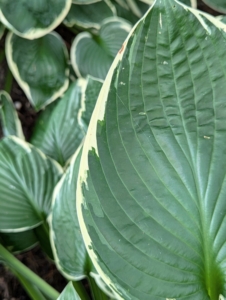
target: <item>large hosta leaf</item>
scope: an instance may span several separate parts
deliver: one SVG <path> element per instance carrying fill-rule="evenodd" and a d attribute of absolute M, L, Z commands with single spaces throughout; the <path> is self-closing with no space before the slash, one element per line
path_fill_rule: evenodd
<path fill-rule="evenodd" d="M 18 138 L 14 137 L 9 137 L 3 139 L 0 143 L 0 231 L 7 232 L 15 232 L 24 231 L 36 227 L 46 219 L 50 211 L 53 190 L 62 173 L 61 167 L 54 161 L 46 157 L 39 150 Z"/>
<path fill-rule="evenodd" d="M 88 131 L 81 160 L 77 193 L 79 221 L 87 248 L 96 268 L 106 282 L 117 291 L 119 299 L 150 300 L 182 299 L 187 300 L 210 300 L 226 299 L 226 238 L 226 158 L 226 66 L 225 53 L 226 33 L 201 15 L 196 11 L 171 0 L 157 0 L 151 10 L 136 26 L 133 32 L 112 66 L 101 91 Z"/>
<path fill-rule="evenodd" d="M 57 161 L 63 166 L 72 155 L 80 144 L 83 138 L 85 133 L 80 126 L 78 118 L 78 114 L 81 107 L 82 98 L 86 87 L 86 80 L 80 79 L 76 82 L 72 83 L 70 87 L 62 98 L 58 101 L 57 105 L 49 110 L 47 106 L 47 112 L 44 111 L 40 117 L 41 119 L 37 125 L 31 140 L 31 143 L 42 150 L 45 154 L 53 158 Z M 44 126 L 40 126 L 42 118 L 44 121 Z M 48 119 L 45 116 L 47 113 Z"/>
<path fill-rule="evenodd" d="M 33 39 L 38 38 L 45 35 L 51 31 L 61 23 L 68 12 L 70 8 L 71 4 L 71 0 L 28 0 L 30 1 L 22 0 L 0 0 L 0 18 L 3 23 L 6 26 L 18 35 L 28 39 Z"/>
<path fill-rule="evenodd" d="M 22 139 L 24 139 L 24 137 L 21 124 L 16 111 L 14 105 L 10 96 L 6 91 L 0 91 L 0 121 L 2 128 L 2 129 L 4 136 L 13 135 L 14 135 Z"/>
<path fill-rule="evenodd" d="M 71 50 L 71 58 L 73 67 L 75 71 L 78 76 L 83 76 L 90 75 L 100 79 L 104 79 L 115 56 L 121 47 L 129 32 L 131 28 L 130 24 L 122 19 L 112 17 L 114 18 L 109 18 L 104 21 L 98 34 L 99 35 L 92 35 L 87 32 L 85 32 L 78 34 L 73 42 Z"/>
<path fill-rule="evenodd" d="M 67 89 L 69 81 L 68 77 L 69 75 L 69 70 L 67 62 L 68 58 L 68 54 L 64 42 L 58 34 L 53 32 L 43 37 L 32 41 L 21 38 L 12 33 L 8 33 L 6 44 L 6 54 L 8 63 L 13 74 L 17 81 L 36 110 L 39 110 L 62 95 L 65 90 Z"/>
<path fill-rule="evenodd" d="M 224 0 L 203 0 L 203 2 L 207 4 L 209 6 L 217 11 L 224 13 L 226 13 L 226 1 Z"/>

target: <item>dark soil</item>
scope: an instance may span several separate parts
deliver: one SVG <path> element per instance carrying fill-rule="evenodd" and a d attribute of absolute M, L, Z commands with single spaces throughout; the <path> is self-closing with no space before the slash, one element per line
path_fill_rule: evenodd
<path fill-rule="evenodd" d="M 58 272 L 54 264 L 46 257 L 38 246 L 33 249 L 16 257 L 46 281 L 60 292 L 61 292 L 67 283 L 63 276 Z M 20 88 L 15 80 L 12 81 L 11 95 L 20 118 L 25 136 L 28 141 L 30 137 L 37 117 L 37 114 L 31 106 L 22 90 Z M 0 300 L 29 300 L 30 298 L 23 289 L 18 281 L 7 268 L 0 264 Z M 4 89 L 8 68 L 5 58 L 0 65 L 0 90 Z M 64 39 L 68 48 L 70 47 L 71 42 L 74 37 L 70 32 L 65 30 L 63 26 L 56 29 Z M 220 14 L 209 8 L 200 0 L 198 0 L 198 8 L 213 15 L 218 15 Z M 4 36 L 0 41 L 0 52 L 4 46 Z M 0 136 L 1 138 L 1 131 Z"/>

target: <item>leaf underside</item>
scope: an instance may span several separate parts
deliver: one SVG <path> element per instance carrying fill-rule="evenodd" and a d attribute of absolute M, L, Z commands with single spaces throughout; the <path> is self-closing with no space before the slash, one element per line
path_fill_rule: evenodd
<path fill-rule="evenodd" d="M 225 216 L 226 176 L 226 86 L 225 33 L 203 17 L 176 2 L 168 0 L 158 0 L 146 16 L 135 28 L 126 46 L 121 61 L 119 53 L 117 68 L 110 71 L 99 97 L 88 132 L 89 138 L 85 142 L 80 171 L 81 187 L 77 189 L 79 219 L 87 248 L 96 268 L 101 274 L 106 282 L 116 289 L 120 299 L 153 300 L 178 299 L 189 300 L 218 300 L 220 295 L 226 296 L 226 246 L 225 239 L 226 221 Z"/>

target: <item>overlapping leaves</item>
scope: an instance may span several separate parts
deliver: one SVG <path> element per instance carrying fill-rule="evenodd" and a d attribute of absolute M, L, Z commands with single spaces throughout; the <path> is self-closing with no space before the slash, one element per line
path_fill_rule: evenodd
<path fill-rule="evenodd" d="M 97 103 L 82 154 L 79 178 L 80 184 L 77 190 L 79 221 L 87 248 L 95 266 L 107 283 L 117 291 L 119 299 L 156 300 L 170 299 L 203 300 L 217 300 L 226 298 L 226 270 L 225 266 L 226 250 L 225 236 L 226 224 L 225 216 L 226 212 L 225 200 L 226 192 L 226 122 L 226 89 L 225 32 L 196 12 L 171 0 L 157 0 L 147 15 L 137 24 L 124 49 L 118 55 L 107 77 Z"/>

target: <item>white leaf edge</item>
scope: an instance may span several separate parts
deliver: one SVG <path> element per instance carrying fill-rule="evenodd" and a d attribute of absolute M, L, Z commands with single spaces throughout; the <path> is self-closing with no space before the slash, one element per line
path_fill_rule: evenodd
<path fill-rule="evenodd" d="M 17 130 L 18 137 L 23 140 L 25 140 L 25 139 L 22 128 L 21 123 L 18 117 L 16 110 L 14 109 L 13 111 L 14 119 Z M 3 95 L 6 97 L 7 101 L 11 103 L 13 107 L 14 105 L 10 95 L 5 91 L 4 90 L 0 90 L 0 98 L 2 94 Z"/>
<path fill-rule="evenodd" d="M 82 187 L 83 184 L 87 185 L 87 172 L 89 168 L 88 165 L 88 153 L 93 147 L 98 155 L 98 151 L 96 137 L 96 125 L 98 120 L 103 120 L 104 118 L 106 103 L 113 73 L 116 68 L 118 64 L 122 59 L 124 51 L 130 37 L 135 35 L 134 31 L 140 22 L 144 20 L 156 2 L 158 0 L 155 0 L 153 4 L 145 14 L 134 26 L 127 38 L 122 47 L 115 58 L 109 70 L 106 78 L 101 90 L 93 113 L 91 119 L 86 138 L 84 143 L 78 177 L 76 196 L 77 198 L 77 210 L 78 218 L 85 245 L 88 253 L 92 261 L 95 268 L 107 285 L 111 287 L 115 291 L 117 291 L 117 300 L 124 300 L 123 296 L 120 294 L 120 290 L 116 287 L 114 283 L 103 271 L 98 262 L 98 258 L 92 247 L 92 241 L 89 235 L 83 216 L 82 209 L 83 211 L 83 206 L 86 207 L 85 200 L 83 196 Z M 175 1 L 185 9 L 191 11 L 199 21 L 202 26 L 206 29 L 208 35 L 209 33 L 209 28 L 202 16 L 205 16 L 209 20 L 217 27 L 225 31 L 226 33 L 226 24 L 224 24 L 215 18 L 207 14 L 205 14 L 193 8 L 191 8 L 175 0 Z"/>
<path fill-rule="evenodd" d="M 59 173 L 62 173 L 63 175 L 63 170 L 61 166 L 58 162 L 51 158 L 46 156 L 43 152 L 34 146 L 27 142 L 15 136 L 8 136 L 7 139 L 11 139 L 12 140 L 17 144 L 21 146 L 28 154 L 31 153 L 33 148 L 43 159 L 44 160 L 50 160 L 53 164 L 58 169 Z M 0 229 L 0 232 L 7 233 L 12 233 L 21 232 L 38 227 L 39 225 L 43 223 L 41 220 L 40 222 L 35 224 L 35 225 L 17 228 L 18 229 Z"/>
<path fill-rule="evenodd" d="M 75 19 L 71 22 L 67 22 L 65 19 L 63 23 L 68 27 L 74 27 L 72 26 L 76 25 L 84 29 L 95 28 L 93 29 L 99 30 L 101 26 L 100 23 L 91 22 L 87 23 L 89 22 L 84 23 Z M 89 4 L 94 4 L 98 2 L 105 2 L 105 3 L 109 8 L 112 12 L 112 15 L 115 16 L 117 15 L 115 6 L 108 0 L 100 0 L 91 3 Z M 78 5 L 83 5 L 81 4 L 75 4 Z M 82 4 L 85 5 L 87 4 Z"/>
<path fill-rule="evenodd" d="M 8 21 L 5 17 L 1 9 L 0 12 L 0 19 L 3 24 L 17 35 L 24 38 L 31 40 L 39 38 L 49 33 L 57 27 L 64 19 L 68 13 L 70 9 L 72 1 L 73 0 L 66 0 L 66 3 L 64 8 L 62 11 L 55 20 L 55 21 L 51 23 L 51 25 L 43 29 L 32 28 L 24 33 L 22 33 L 19 31 L 10 23 Z"/>
<path fill-rule="evenodd" d="M 81 32 L 83 33 L 79 33 L 75 38 L 72 43 L 70 53 L 71 64 L 75 72 L 78 77 L 83 77 L 80 72 L 76 60 L 76 54 L 77 46 L 82 39 L 84 39 L 88 38 L 92 40 L 93 40 L 92 35 L 88 32 Z M 129 22 L 129 21 L 126 20 L 116 16 L 115 16 L 104 19 L 99 29 L 100 30 L 102 26 L 112 22 L 118 21 L 121 22 L 121 26 L 120 28 L 128 32 L 129 33 L 130 32 L 132 28 Z M 94 80 L 101 81 L 103 80 L 99 78 L 92 75 L 88 75 L 86 76 L 91 76 Z"/>
<path fill-rule="evenodd" d="M 9 32 L 6 37 L 6 40 L 5 45 L 6 49 L 5 49 L 7 61 L 11 71 L 16 80 L 24 92 L 29 101 L 31 102 L 34 107 L 36 105 L 33 101 L 29 85 L 21 78 L 19 70 L 16 63 L 13 60 L 13 55 L 12 38 L 14 34 L 13 32 Z M 64 83 L 58 91 L 57 91 L 48 99 L 43 104 L 39 109 L 40 110 L 55 100 L 63 94 L 67 89 L 69 85 L 69 75 L 70 71 L 68 66 L 67 65 L 65 72 L 65 76 L 66 78 Z M 59 34 L 55 32 L 52 32 L 47 34 L 55 36 L 59 41 L 61 41 L 66 60 L 68 61 L 69 59 L 69 54 L 68 54 L 66 46 L 64 42 Z"/>

